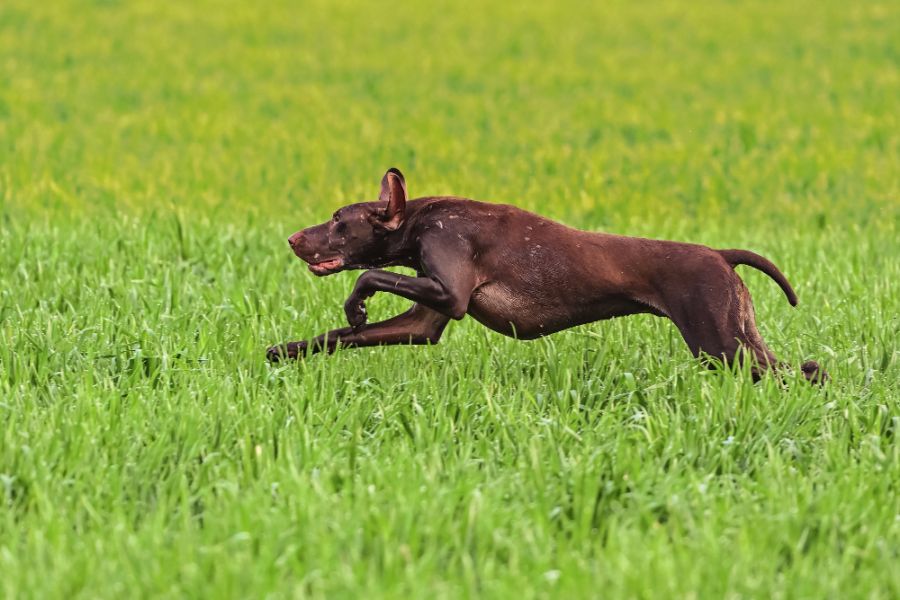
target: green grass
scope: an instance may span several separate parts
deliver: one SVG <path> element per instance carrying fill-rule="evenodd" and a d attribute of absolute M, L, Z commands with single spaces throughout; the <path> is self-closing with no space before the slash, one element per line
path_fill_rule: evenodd
<path fill-rule="evenodd" d="M 339 597 L 896 598 L 900 593 L 900 242 L 900 16 L 892 2 L 706 3 L 308 3 L 4 2 L 0 13 L 0 597 Z M 517 204 L 579 227 L 757 250 L 782 267 L 801 298 L 794 310 L 765 275 L 741 268 L 755 299 L 761 331 L 777 355 L 793 363 L 816 358 L 834 375 L 827 389 L 702 369 L 669 322 L 648 316 L 591 324 L 532 343 L 505 339 L 469 319 L 451 324 L 439 346 L 348 351 L 273 368 L 263 361 L 266 346 L 343 325 L 342 305 L 355 274 L 316 279 L 290 253 L 284 240 L 296 229 L 326 219 L 337 205 L 372 198 L 387 166 L 403 168 L 412 196 L 449 193 Z M 368 303 L 373 319 L 402 311 L 405 301 L 379 294 Z"/>

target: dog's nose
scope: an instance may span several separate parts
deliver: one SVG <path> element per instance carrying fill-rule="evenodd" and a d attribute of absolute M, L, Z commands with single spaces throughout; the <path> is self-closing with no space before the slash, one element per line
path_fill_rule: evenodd
<path fill-rule="evenodd" d="M 288 239 L 289 244 L 291 248 L 295 248 L 302 243 L 303 234 L 302 231 L 294 234 Z"/>

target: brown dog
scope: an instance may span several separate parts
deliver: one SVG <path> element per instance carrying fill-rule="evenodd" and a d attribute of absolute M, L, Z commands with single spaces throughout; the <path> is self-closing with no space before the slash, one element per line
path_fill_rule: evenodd
<path fill-rule="evenodd" d="M 267 355 L 273 361 L 344 347 L 437 343 L 448 321 L 470 315 L 494 331 L 521 339 L 532 339 L 588 322 L 639 313 L 668 317 L 676 324 L 694 356 L 708 355 L 730 364 L 746 355 L 753 361 L 754 377 L 767 368 L 781 366 L 758 333 L 749 292 L 732 267 L 741 263 L 759 269 L 776 281 L 794 306 L 798 298 L 781 272 L 768 260 L 747 250 L 715 250 L 701 245 L 635 238 L 576 230 L 512 206 L 483 203 L 456 197 L 429 197 L 408 201 L 405 180 L 398 169 L 389 169 L 382 180 L 379 202 L 357 203 L 337 210 L 331 221 L 297 232 L 288 239 L 292 250 L 319 277 L 347 269 L 369 269 L 359 277 L 344 309 L 350 326 L 333 330 L 306 341 L 292 342 L 270 348 Z M 409 311 L 383 322 L 367 324 L 365 300 L 377 292 L 389 292 L 416 302 Z M 823 382 L 827 374 L 812 360 L 801 366 L 805 377 L 813 382 Z M 416 278 L 378 269 L 389 265 L 416 269 Z"/>

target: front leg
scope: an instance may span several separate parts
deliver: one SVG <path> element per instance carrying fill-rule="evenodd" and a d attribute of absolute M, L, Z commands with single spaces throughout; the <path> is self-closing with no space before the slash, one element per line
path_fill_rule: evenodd
<path fill-rule="evenodd" d="M 436 344 L 450 318 L 421 305 L 414 305 L 409 311 L 390 319 L 369 325 L 363 325 L 355 329 L 348 327 L 333 330 L 306 341 L 291 342 L 269 348 L 266 357 L 272 362 L 302 357 L 309 353 L 325 352 L 330 353 L 341 347 L 347 348 L 383 345 L 418 344 Z"/>
<path fill-rule="evenodd" d="M 367 317 L 365 301 L 377 292 L 389 292 L 411 300 L 453 319 L 461 319 L 466 313 L 470 296 L 473 288 L 472 282 L 474 278 L 469 275 L 468 269 L 454 273 L 447 283 L 436 277 L 419 276 L 413 277 L 377 269 L 364 272 L 359 278 L 344 306 L 346 316 L 351 328 L 358 328 L 365 324 Z"/>
<path fill-rule="evenodd" d="M 372 296 L 375 292 L 367 290 L 364 280 L 371 271 L 366 271 L 358 278 L 354 288 L 344 304 L 344 310 L 348 323 L 352 329 L 357 329 L 366 324 L 368 315 L 365 303 L 368 298 Z"/>

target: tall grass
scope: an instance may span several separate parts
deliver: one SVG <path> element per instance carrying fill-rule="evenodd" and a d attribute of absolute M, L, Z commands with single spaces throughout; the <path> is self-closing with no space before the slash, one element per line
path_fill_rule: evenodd
<path fill-rule="evenodd" d="M 893 597 L 900 596 L 899 397 L 900 150 L 897 12 L 890 3 L 449 3 L 275 3 L 8 2 L 0 8 L 0 595 L 7 597 L 240 596 L 311 597 Z M 742 267 L 766 340 L 785 361 L 819 360 L 834 377 L 825 389 L 703 369 L 668 321 L 644 316 L 587 325 L 533 343 L 505 339 L 468 319 L 451 325 L 436 347 L 353 350 L 274 367 L 264 362 L 265 346 L 338 327 L 354 273 L 316 280 L 287 250 L 286 236 L 351 201 L 373 198 L 385 167 L 403 168 L 413 196 L 449 193 L 517 204 L 583 228 L 754 249 L 780 265 L 801 296 L 795 310 L 766 276 Z M 380 294 L 368 303 L 373 320 L 400 312 L 406 301 Z"/>

